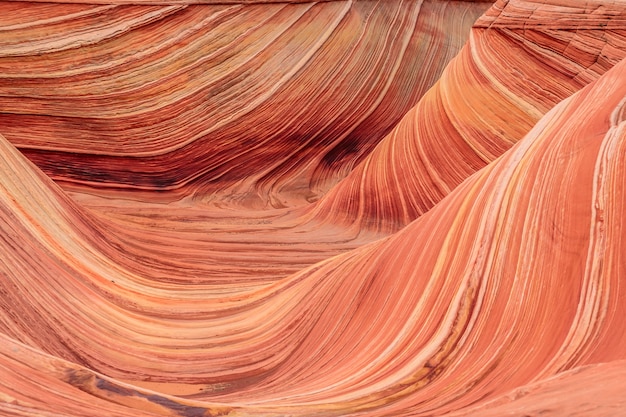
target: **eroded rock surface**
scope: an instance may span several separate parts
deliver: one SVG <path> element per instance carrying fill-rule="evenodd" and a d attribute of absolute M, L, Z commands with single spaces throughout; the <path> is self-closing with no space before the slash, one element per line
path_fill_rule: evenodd
<path fill-rule="evenodd" d="M 553 415 L 618 416 L 626 413 L 623 390 L 626 385 L 626 240 L 626 60 L 626 3 L 603 1 L 402 2 L 394 1 L 265 2 L 0 2 L 0 414 L 10 416 L 450 416 Z"/>

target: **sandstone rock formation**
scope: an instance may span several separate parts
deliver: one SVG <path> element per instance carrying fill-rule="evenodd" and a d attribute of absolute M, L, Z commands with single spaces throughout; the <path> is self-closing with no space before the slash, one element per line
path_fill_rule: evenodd
<path fill-rule="evenodd" d="M 621 415 L 625 413 L 626 359 L 626 245 L 623 239 L 626 216 L 626 2 L 502 0 L 494 4 L 450 1 L 259 2 L 85 1 L 70 3 L 0 2 L 0 271 L 0 415 L 15 416 L 357 416 Z"/>
<path fill-rule="evenodd" d="M 503 1 L 495 4 L 473 27 L 468 43 L 446 69 L 436 84 L 414 108 L 410 110 L 393 131 L 343 182 L 326 196 L 319 209 L 325 211 L 332 207 L 333 221 L 357 221 L 360 227 L 394 230 L 407 224 L 430 209 L 468 176 L 497 158 L 525 135 L 549 109 L 604 73 L 626 56 L 626 17 L 623 4 L 598 1 L 583 4 L 579 2 Z"/>
<path fill-rule="evenodd" d="M 137 190 L 178 190 L 187 196 L 195 191 L 179 189 L 190 183 L 203 197 L 221 191 L 249 206 L 290 206 L 314 199 L 350 170 L 355 162 L 363 158 L 438 78 L 446 64 L 462 46 L 472 23 L 489 5 L 481 3 L 393 1 L 377 2 L 342 1 L 294 4 L 182 5 L 138 6 L 134 5 L 0 4 L 0 14 L 13 16 L 3 25 L 0 43 L 0 131 L 53 179 L 74 183 Z"/>

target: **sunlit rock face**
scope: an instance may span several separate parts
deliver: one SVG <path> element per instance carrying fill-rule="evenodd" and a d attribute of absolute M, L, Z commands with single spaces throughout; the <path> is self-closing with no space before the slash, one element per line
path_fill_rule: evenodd
<path fill-rule="evenodd" d="M 0 2 L 0 416 L 458 416 L 545 415 L 618 416 L 626 414 L 626 245 L 626 3 L 601 1 L 400 2 L 138 2 Z"/>

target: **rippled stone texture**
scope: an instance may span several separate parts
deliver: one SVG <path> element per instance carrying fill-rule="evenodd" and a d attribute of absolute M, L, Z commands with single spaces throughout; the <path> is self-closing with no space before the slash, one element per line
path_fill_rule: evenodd
<path fill-rule="evenodd" d="M 596 1 L 590 2 L 500 1 L 475 23 L 468 43 L 446 69 L 438 82 L 402 120 L 383 142 L 340 184 L 327 195 L 317 210 L 330 212 L 331 222 L 357 222 L 361 228 L 396 230 L 426 212 L 471 174 L 494 160 L 524 136 L 549 109 L 601 75 L 626 56 L 626 14 L 623 3 Z"/>
<path fill-rule="evenodd" d="M 373 416 L 620 415 L 625 413 L 626 355 L 625 241 L 626 115 L 625 4 L 619 2 L 515 0 L 495 3 L 474 25 L 467 43 L 425 95 L 438 70 L 461 42 L 460 22 L 469 22 L 490 5 L 464 2 L 339 2 L 260 5 L 112 5 L 3 3 L 0 69 L 0 260 L 0 414 L 11 416 L 101 415 L 116 416 Z M 313 137 L 304 140 L 284 137 L 280 127 L 308 126 Z M 260 47 L 270 32 L 284 34 L 305 52 L 274 41 Z M 214 82 L 224 88 L 219 107 L 206 94 Z M 196 112 L 193 117 L 163 116 L 165 108 Z M 229 59 L 207 63 L 218 44 Z M 261 97 L 269 100 L 246 113 L 244 108 Z M 284 61 L 308 59 L 301 67 L 279 65 Z M 158 175 L 173 178 L 171 183 L 154 183 Z M 255 22 L 247 31 L 235 24 Z M 385 136 L 403 112 L 407 115 Z"/>
<path fill-rule="evenodd" d="M 346 173 L 363 158 L 438 78 L 446 64 L 462 47 L 472 22 L 488 7 L 483 3 L 393 1 L 375 2 L 334 1 L 321 3 L 228 5 L 86 5 L 46 4 L 30 6 L 0 3 L 0 15 L 9 16 L 1 26 L 0 56 L 0 131 L 51 177 L 70 183 L 137 190 L 179 190 L 174 196 L 196 194 L 205 197 L 218 191 L 234 204 L 281 207 L 297 205 L 316 199 Z"/>

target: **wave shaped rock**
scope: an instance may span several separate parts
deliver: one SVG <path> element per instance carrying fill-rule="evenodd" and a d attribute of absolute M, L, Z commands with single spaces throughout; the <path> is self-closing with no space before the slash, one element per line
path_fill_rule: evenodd
<path fill-rule="evenodd" d="M 382 143 L 337 187 L 330 192 L 316 209 L 320 216 L 330 217 L 329 222 L 357 223 L 361 228 L 396 230 L 428 211 L 467 177 L 497 158 L 525 135 L 549 109 L 600 76 L 626 56 L 626 13 L 622 3 L 588 2 L 500 1 L 475 23 L 468 43 L 446 69 L 434 87 L 406 115 Z"/>
<path fill-rule="evenodd" d="M 110 154 L 100 152 L 107 129 L 67 138 L 51 127 L 75 117 L 91 124 L 88 106 L 69 106 L 101 95 L 76 94 L 62 86 L 46 95 L 32 86 L 51 82 L 44 75 L 15 82 L 20 60 L 26 68 L 51 58 L 32 51 L 52 48 L 78 59 L 85 44 L 72 44 L 66 24 L 75 25 L 81 37 L 112 33 L 155 10 L 154 23 L 180 31 L 190 26 L 175 23 L 189 11 L 232 6 L 150 6 L 112 6 L 3 3 L 10 32 L 0 64 L 15 71 L 3 83 L 4 135 L 0 137 L 0 414 L 10 416 L 342 416 L 622 415 L 626 410 L 622 393 L 626 382 L 626 322 L 624 215 L 626 211 L 626 62 L 620 55 L 626 5 L 617 2 L 497 2 L 475 23 L 466 46 L 388 136 L 359 142 L 359 156 L 312 141 L 293 148 L 276 139 L 272 124 L 263 125 L 272 139 L 258 146 L 265 163 L 294 163 L 275 184 L 303 182 L 290 201 L 250 205 L 250 194 L 239 200 L 231 193 L 256 191 L 259 198 L 284 198 L 283 192 L 260 192 L 258 169 L 232 155 L 232 169 L 252 171 L 234 189 L 227 177 L 182 179 L 179 188 L 166 193 L 161 185 L 141 186 L 152 175 L 138 170 L 125 187 L 121 177 L 88 177 L 99 169 L 96 160 L 117 161 L 130 173 L 145 157 L 129 132 L 128 145 L 137 155 L 114 155 L 122 137 L 111 142 Z M 236 6 L 222 23 L 303 7 L 325 12 L 346 6 L 347 14 L 371 6 L 371 25 L 382 25 L 362 53 L 365 58 L 391 28 L 373 21 L 415 11 L 415 24 L 428 9 L 457 10 L 462 21 L 488 5 L 471 3 L 330 2 L 317 4 Z M 350 109 L 365 120 L 377 112 L 392 127 L 380 107 L 410 101 L 398 90 L 389 93 L 389 103 Z M 307 203 L 316 178 L 340 178 L 339 171 L 348 175 L 317 202 Z M 282 123 L 342 123 L 337 119 L 284 113 Z M 326 152 L 337 152 L 335 174 L 314 174 Z M 181 64 L 174 47 L 154 64 Z M 185 145 L 170 152 L 194 166 L 193 153 L 184 153 Z M 181 84 L 163 82 L 163 100 Z M 352 84 L 335 90 L 339 107 Z M 9 120 L 42 119 L 42 124 L 9 124 Z M 227 106 L 245 105 L 244 97 L 223 101 Z M 92 19 L 109 10 L 120 19 Z M 136 118 L 147 128 L 162 120 Z M 134 80 L 119 74 L 118 88 Z M 209 140 L 194 139 L 191 145 L 208 147 Z M 77 125 L 57 125 L 69 135 Z M 30 42 L 18 41 L 17 33 L 28 33 Z M 47 17 L 36 24 L 29 23 L 34 15 Z M 141 45 L 113 42 L 122 49 Z M 241 42 L 261 39 L 246 33 Z M 54 113 L 65 107 L 67 120 Z M 327 138 L 346 139 L 334 131 Z M 67 171 L 51 172 L 69 163 Z"/>
<path fill-rule="evenodd" d="M 142 190 L 179 190 L 183 196 L 195 193 L 181 188 L 191 182 L 199 195 L 220 192 L 245 205 L 292 206 L 317 198 L 363 157 L 424 94 L 465 41 L 469 27 L 488 5 L 480 3 L 392 1 L 368 2 L 339 1 L 295 4 L 228 4 L 139 6 L 135 5 L 30 5 L 0 4 L 0 15 L 12 15 L 3 26 L 0 48 L 0 131 L 51 177 L 71 183 Z"/>

